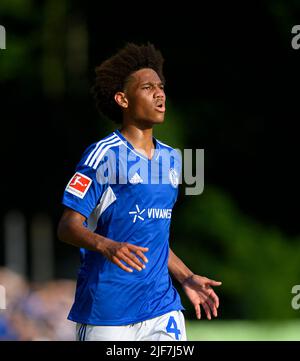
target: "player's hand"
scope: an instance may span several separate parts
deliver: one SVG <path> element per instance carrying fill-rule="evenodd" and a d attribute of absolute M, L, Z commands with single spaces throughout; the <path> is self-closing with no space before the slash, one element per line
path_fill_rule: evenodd
<path fill-rule="evenodd" d="M 195 274 L 183 281 L 182 286 L 187 296 L 195 308 L 197 318 L 201 320 L 201 311 L 200 306 L 202 306 L 206 313 L 207 318 L 211 321 L 211 312 L 217 318 L 217 310 L 219 306 L 219 299 L 218 297 L 212 288 L 212 286 L 220 286 L 223 282 L 216 281 Z"/>
<path fill-rule="evenodd" d="M 136 246 L 129 243 L 123 242 L 117 242 L 106 238 L 104 249 L 103 247 L 102 254 L 110 260 L 110 261 L 118 266 L 125 271 L 129 272 L 133 272 L 132 269 L 124 265 L 121 261 L 125 262 L 129 266 L 139 271 L 140 271 L 146 267 L 145 264 L 140 261 L 141 258 L 143 262 L 147 263 L 149 261 L 143 253 L 149 250 L 148 248 Z"/>

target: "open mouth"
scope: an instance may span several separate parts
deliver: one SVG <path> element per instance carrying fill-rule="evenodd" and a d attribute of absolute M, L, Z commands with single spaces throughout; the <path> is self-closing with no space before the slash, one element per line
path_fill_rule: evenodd
<path fill-rule="evenodd" d="M 160 112 L 165 112 L 165 105 L 162 103 L 158 103 L 157 105 L 156 103 L 155 109 Z"/>

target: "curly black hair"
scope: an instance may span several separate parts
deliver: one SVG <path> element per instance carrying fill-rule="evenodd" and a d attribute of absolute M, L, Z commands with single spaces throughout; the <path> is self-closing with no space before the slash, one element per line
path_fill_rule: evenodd
<path fill-rule="evenodd" d="M 92 93 L 95 99 L 97 108 L 99 113 L 109 118 L 117 123 L 122 123 L 122 111 L 114 99 L 115 92 L 124 91 L 124 86 L 129 76 L 134 72 L 140 69 L 146 68 L 150 68 L 156 71 L 163 83 L 165 82 L 162 69 L 164 60 L 160 51 L 155 48 L 153 44 L 149 43 L 146 45 L 137 45 L 133 43 L 128 43 L 113 56 L 106 60 L 95 68 L 96 76 L 96 80 L 94 85 L 92 88 Z"/>

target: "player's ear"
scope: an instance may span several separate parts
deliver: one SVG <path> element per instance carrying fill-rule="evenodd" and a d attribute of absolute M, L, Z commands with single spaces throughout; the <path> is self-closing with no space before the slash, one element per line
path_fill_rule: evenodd
<path fill-rule="evenodd" d="M 122 107 L 124 109 L 128 108 L 128 101 L 126 97 L 125 93 L 121 92 L 117 92 L 114 97 L 114 98 L 118 105 Z"/>

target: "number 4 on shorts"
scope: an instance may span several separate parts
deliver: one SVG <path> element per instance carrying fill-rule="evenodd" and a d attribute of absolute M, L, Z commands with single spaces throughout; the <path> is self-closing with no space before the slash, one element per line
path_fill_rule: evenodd
<path fill-rule="evenodd" d="M 173 316 L 170 316 L 166 329 L 167 332 L 170 333 L 174 333 L 175 335 L 176 340 L 179 340 L 179 336 L 181 333 L 179 329 L 177 328 L 177 324 Z"/>

